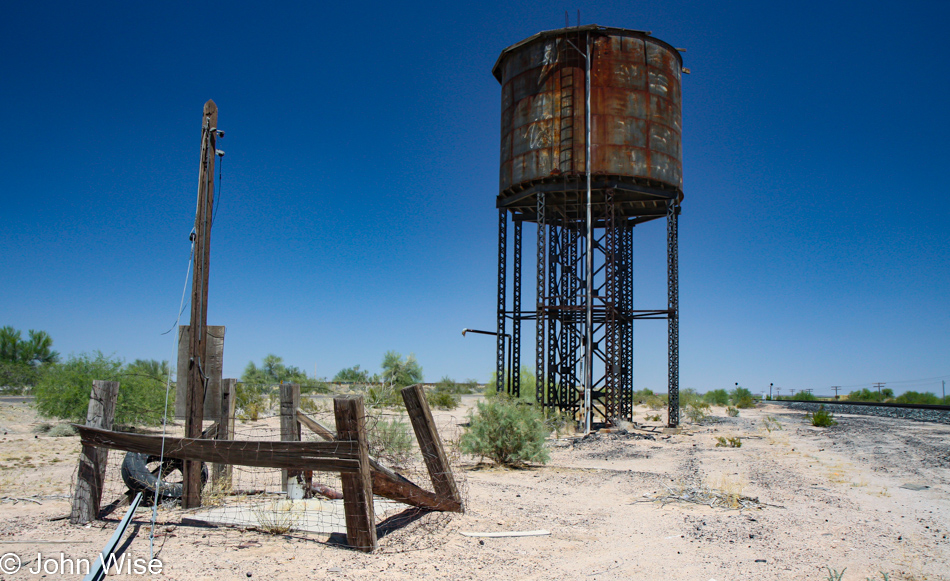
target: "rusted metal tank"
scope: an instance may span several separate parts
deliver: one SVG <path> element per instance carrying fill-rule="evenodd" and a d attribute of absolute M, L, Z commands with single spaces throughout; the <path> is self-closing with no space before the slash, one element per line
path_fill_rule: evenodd
<path fill-rule="evenodd" d="M 595 189 L 612 188 L 614 183 L 682 199 L 681 104 L 682 57 L 674 47 L 641 31 L 589 25 L 539 33 L 502 51 L 492 71 L 502 86 L 502 108 L 499 206 L 513 207 L 507 203 L 547 184 L 549 188 L 586 175 L 585 56 L 589 37 L 591 58 L 590 98 L 591 116 L 591 171 Z"/>

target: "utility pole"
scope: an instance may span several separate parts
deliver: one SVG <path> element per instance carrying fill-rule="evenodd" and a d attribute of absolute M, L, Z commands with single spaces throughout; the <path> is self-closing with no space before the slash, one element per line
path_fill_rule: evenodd
<path fill-rule="evenodd" d="M 834 390 L 835 394 L 835 400 L 838 400 L 838 392 L 841 387 L 842 386 L 832 386 L 831 388 Z"/>
<path fill-rule="evenodd" d="M 942 380 L 942 393 L 943 401 L 942 403 L 946 404 L 945 384 L 945 380 Z"/>
<path fill-rule="evenodd" d="M 187 438 L 201 438 L 203 427 L 204 398 L 207 381 L 205 370 L 209 369 L 205 360 L 208 288 L 210 261 L 210 239 L 213 214 L 214 180 L 217 128 L 217 106 L 210 100 L 204 105 L 202 121 L 201 151 L 197 205 L 194 232 L 193 272 L 189 348 L 190 353 L 187 390 L 185 430 Z M 201 505 L 201 463 L 196 461 L 185 461 L 183 467 L 183 483 L 182 508 L 193 508 Z"/>
<path fill-rule="evenodd" d="M 881 391 L 885 384 L 885 382 L 878 382 L 873 384 L 874 387 L 877 388 L 879 395 L 881 394 Z"/>

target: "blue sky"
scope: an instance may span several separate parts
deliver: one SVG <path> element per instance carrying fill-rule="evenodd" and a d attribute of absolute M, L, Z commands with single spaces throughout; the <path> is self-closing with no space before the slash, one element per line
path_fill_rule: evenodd
<path fill-rule="evenodd" d="M 680 225 L 681 386 L 706 390 L 740 384 L 760 393 L 770 382 L 787 389 L 869 386 L 883 380 L 897 389 L 940 390 L 940 379 L 950 379 L 950 124 L 948 79 L 950 2 L 605 2 L 558 5 L 524 2 L 394 3 L 123 3 L 7 2 L 0 9 L 0 194 L 4 208 L 0 240 L 0 325 L 47 330 L 63 355 L 98 349 L 125 358 L 175 359 L 172 335 L 187 267 L 195 204 L 202 104 L 211 97 L 218 103 L 224 160 L 212 244 L 209 323 L 226 325 L 225 375 L 238 377 L 246 364 L 271 352 L 320 377 L 356 363 L 375 371 L 386 349 L 416 354 L 429 381 L 442 377 L 487 379 L 493 365 L 493 340 L 459 331 L 493 327 L 500 89 L 490 70 L 502 49 L 542 30 L 563 27 L 565 9 L 585 23 L 645 30 L 686 51 L 683 96 L 684 204 Z M 635 308 L 665 307 L 664 228 L 659 221 L 637 229 Z M 660 391 L 666 388 L 666 329 L 663 321 L 644 321 L 636 327 L 635 385 Z"/>

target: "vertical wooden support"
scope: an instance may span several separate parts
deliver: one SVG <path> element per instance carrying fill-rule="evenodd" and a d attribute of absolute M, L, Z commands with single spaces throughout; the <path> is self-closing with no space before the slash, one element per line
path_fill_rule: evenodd
<path fill-rule="evenodd" d="M 288 383 L 281 383 L 280 388 L 280 419 L 281 441 L 301 441 L 300 425 L 296 413 L 299 406 L 300 396 L 300 388 L 298 384 Z M 302 483 L 302 471 L 284 469 L 282 473 L 282 488 L 287 492 L 288 498 L 299 499 L 304 497 L 304 489 Z"/>
<path fill-rule="evenodd" d="M 421 384 L 405 387 L 401 392 L 436 494 L 439 498 L 453 501 L 462 506 L 462 500 L 457 488 L 453 475 L 445 454 Z"/>
<path fill-rule="evenodd" d="M 348 545 L 364 552 L 372 552 L 377 546 L 372 481 L 369 461 L 363 400 L 361 396 L 340 396 L 333 399 L 338 440 L 358 441 L 360 461 L 360 473 L 341 473 Z"/>
<path fill-rule="evenodd" d="M 226 326 L 207 326 L 206 343 L 202 361 L 202 368 L 208 379 L 208 384 L 205 396 L 204 413 L 204 420 L 218 421 L 221 384 L 223 373 L 223 351 Z M 181 420 L 185 420 L 186 414 L 185 408 L 188 396 L 189 373 L 190 349 L 190 325 L 185 325 L 179 326 L 178 373 L 176 385 L 175 417 Z"/>
<path fill-rule="evenodd" d="M 202 117 L 202 134 L 198 197 L 194 234 L 194 262 L 192 286 L 188 380 L 185 413 L 185 435 L 189 438 L 200 438 L 203 430 L 205 395 L 205 386 L 210 370 L 206 356 L 207 310 L 210 263 L 210 240 L 213 217 L 215 146 L 218 111 L 214 102 L 210 100 L 204 106 Z M 201 505 L 201 462 L 185 460 L 183 466 L 182 475 L 183 479 L 182 508 L 194 508 Z"/>
<path fill-rule="evenodd" d="M 70 522 L 74 524 L 84 524 L 95 520 L 98 516 L 106 468 L 108 449 L 83 445 L 80 456 L 75 489 L 72 501 Z M 93 384 L 87 412 L 86 426 L 111 430 L 119 386 L 118 382 L 96 380 Z"/>
<path fill-rule="evenodd" d="M 235 391 L 237 379 L 224 379 L 221 384 L 221 408 L 219 414 L 218 427 L 215 439 L 220 440 L 231 440 L 234 436 Z M 232 467 L 228 464 L 217 464 L 213 464 L 212 475 L 213 481 L 219 490 L 231 491 Z"/>

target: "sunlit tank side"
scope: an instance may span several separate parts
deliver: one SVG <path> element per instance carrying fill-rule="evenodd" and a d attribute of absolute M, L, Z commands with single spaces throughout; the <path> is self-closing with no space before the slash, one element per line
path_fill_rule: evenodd
<path fill-rule="evenodd" d="M 613 182 L 638 185 L 682 198 L 681 101 L 682 58 L 675 48 L 645 32 L 593 25 L 541 32 L 502 51 L 492 71 L 502 86 L 499 200 L 503 200 L 544 184 L 583 176 L 586 171 L 584 60 L 582 54 L 588 33 L 592 41 L 591 106 L 591 168 L 596 188 L 610 187 Z"/>

